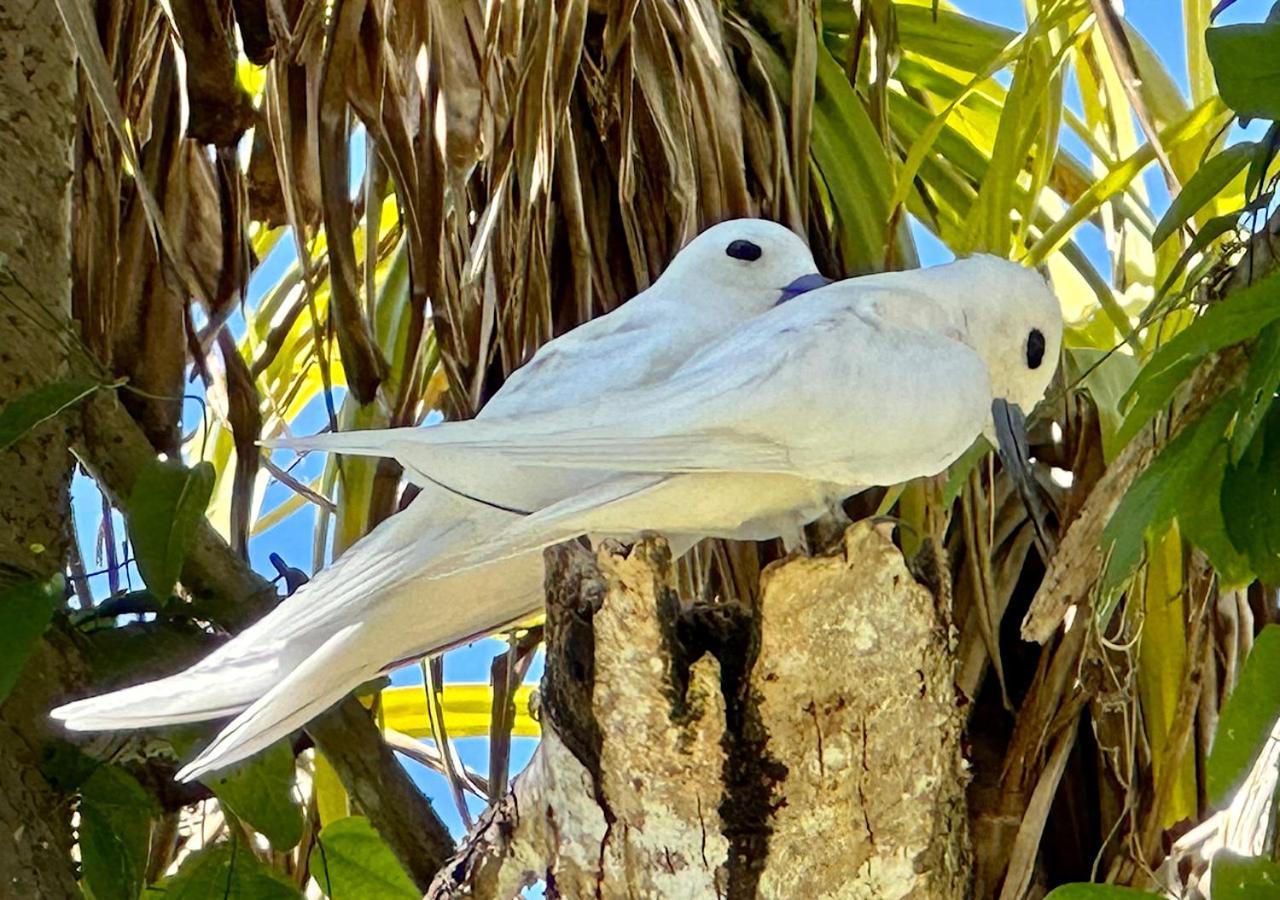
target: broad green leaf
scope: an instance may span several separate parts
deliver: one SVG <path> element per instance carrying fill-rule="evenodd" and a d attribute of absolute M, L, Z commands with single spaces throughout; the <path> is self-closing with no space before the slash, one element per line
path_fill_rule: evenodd
<path fill-rule="evenodd" d="M 85 398 L 99 387 L 98 382 L 82 379 L 47 384 L 26 393 L 11 401 L 0 410 L 0 451 L 7 449 L 29 431 Z"/>
<path fill-rule="evenodd" d="M 1202 492 L 1218 490 L 1218 485 L 1206 483 L 1206 471 L 1210 471 L 1214 454 L 1224 447 L 1226 426 L 1235 413 L 1237 395 L 1231 394 L 1216 404 L 1198 420 L 1185 426 L 1135 479 L 1105 527 L 1100 544 L 1107 561 L 1100 587 L 1102 601 L 1098 611 L 1100 622 L 1109 619 L 1119 589 L 1141 559 L 1145 540 L 1155 536 Z"/>
<path fill-rule="evenodd" d="M 1262 426 L 1237 462 L 1226 470 L 1221 488 L 1221 505 L 1226 517 L 1226 530 L 1236 548 L 1248 558 L 1251 569 L 1263 580 L 1269 583 L 1280 583 L 1280 407 L 1272 406 Z"/>
<path fill-rule="evenodd" d="M 1255 336 L 1259 331 L 1280 318 L 1280 273 L 1276 273 L 1219 303 L 1212 306 L 1185 329 L 1159 348 L 1145 366 L 1125 398 L 1132 403 L 1119 436 L 1122 446 L 1160 409 L 1166 405 L 1180 384 L 1206 355 Z"/>
<path fill-rule="evenodd" d="M 1223 850 L 1215 854 L 1211 862 L 1213 900 L 1272 900 L 1280 895 L 1280 864 L 1263 857 L 1245 857 Z"/>
<path fill-rule="evenodd" d="M 1238 462 L 1253 439 L 1271 407 L 1277 389 L 1280 385 L 1280 323 L 1273 323 L 1261 331 L 1251 350 L 1248 370 L 1243 388 L 1242 399 L 1239 415 L 1233 427 L 1231 445 L 1231 463 Z"/>
<path fill-rule="evenodd" d="M 419 900 L 421 894 L 388 847 L 366 818 L 359 816 L 353 816 L 327 824 L 317 836 L 317 842 L 309 857 L 309 870 L 325 894 L 334 900 Z"/>
<path fill-rule="evenodd" d="M 1009 43 L 1018 37 L 1017 32 L 948 10 L 938 10 L 936 20 L 931 10 L 925 7 L 898 4 L 896 8 L 899 42 L 904 49 L 968 72 L 978 72 L 989 66 Z M 824 4 L 824 24 L 829 15 Z M 846 9 L 852 9 L 848 4 L 840 3 Z"/>
<path fill-rule="evenodd" d="M 1207 556 L 1218 576 L 1220 585 L 1226 588 L 1247 584 L 1254 576 L 1250 562 L 1234 543 L 1228 533 L 1221 488 L 1229 462 L 1229 444 L 1224 440 L 1215 447 L 1204 464 L 1200 481 L 1202 490 L 1188 490 L 1175 513 L 1184 536 Z"/>
<path fill-rule="evenodd" d="M 275 850 L 286 850 L 296 845 L 302 837 L 303 823 L 302 811 L 295 795 L 295 763 L 290 747 L 284 742 L 277 742 L 266 750 L 232 769 L 222 777 L 202 779 L 229 810 L 267 838 Z"/>
<path fill-rule="evenodd" d="M 81 788 L 79 841 L 84 881 L 95 900 L 136 900 L 143 889 L 150 842 L 151 821 L 159 812 L 149 794 L 125 770 L 109 765 L 101 765 Z"/>
<path fill-rule="evenodd" d="M 1243 142 L 1231 146 L 1209 159 L 1195 172 L 1172 202 L 1157 226 L 1151 240 L 1152 246 L 1158 247 L 1186 222 L 1214 198 L 1249 165 L 1258 151 L 1258 145 L 1253 142 Z"/>
<path fill-rule="evenodd" d="M 149 590 L 157 597 L 167 597 L 171 594 L 198 525 L 203 516 L 214 487 L 215 471 L 211 464 L 201 463 L 190 469 L 176 462 L 155 460 L 138 477 L 127 504 L 126 519 L 138 567 Z"/>
<path fill-rule="evenodd" d="M 25 663 L 61 603 L 63 595 L 63 577 L 59 575 L 48 581 L 32 580 L 20 583 L 0 592 L 0 621 L 5 625 L 0 630 L 0 703 L 1 705 L 16 682 Z"/>
<path fill-rule="evenodd" d="M 1079 883 L 1059 886 L 1046 896 L 1044 900 L 1139 900 L 1139 898 L 1160 898 L 1164 896 L 1133 888 L 1111 885 Z"/>
<path fill-rule="evenodd" d="M 1089 395 L 1098 413 L 1104 457 L 1107 462 L 1112 461 L 1122 448 L 1117 436 L 1124 417 L 1121 411 L 1121 400 L 1140 371 L 1140 365 L 1133 355 L 1090 348 L 1068 349 L 1064 356 L 1064 374 L 1068 382 Z"/>
<path fill-rule="evenodd" d="M 1242 116 L 1280 120 L 1280 21 L 1252 24 L 1241 24 L 1210 28 L 1205 35 L 1207 51 L 1212 64 L 1219 92 L 1224 102 Z"/>
<path fill-rule="evenodd" d="M 177 873 L 143 895 L 143 900 L 301 900 L 303 894 L 281 874 L 260 862 L 252 852 L 237 841 L 219 843 L 199 851 L 184 862 Z"/>
<path fill-rule="evenodd" d="M 1218 807 L 1225 805 L 1247 775 L 1280 716 L 1280 627 L 1273 624 L 1265 627 L 1258 636 L 1241 672 L 1238 683 L 1225 703 L 1206 765 L 1206 786 L 1210 803 Z"/>
<path fill-rule="evenodd" d="M 810 150 L 813 158 L 831 195 L 845 261 L 853 272 L 877 271 L 883 268 L 885 257 L 885 224 L 889 219 L 888 189 L 892 178 L 885 149 L 865 108 L 840 66 L 823 46 L 819 46 Z"/>

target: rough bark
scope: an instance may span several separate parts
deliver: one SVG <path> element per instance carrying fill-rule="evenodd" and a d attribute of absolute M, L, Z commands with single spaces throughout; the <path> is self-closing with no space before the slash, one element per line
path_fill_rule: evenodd
<path fill-rule="evenodd" d="M 4 256 L 4 298 L 0 305 L 0 406 L 65 372 L 65 355 L 43 315 L 55 322 L 65 320 L 70 304 L 69 197 L 71 141 L 74 129 L 74 82 L 71 56 L 54 5 L 36 0 L 0 0 L 0 256 Z M 40 744 L 46 732 L 39 706 L 69 672 L 50 666 L 48 645 L 35 651 L 30 668 L 0 708 L 0 895 L 49 898 L 78 895 L 70 854 L 72 835 L 64 800 L 44 779 L 38 769 Z M 65 428 L 49 422 L 0 455 L 0 587 L 31 577 L 49 577 L 62 570 L 67 545 L 65 520 L 70 469 Z M 28 301 L 19 307 L 8 298 L 17 291 Z"/>
<path fill-rule="evenodd" d="M 953 639 L 945 605 L 913 579 L 896 547 L 865 522 L 849 529 L 838 556 L 784 560 L 764 572 L 758 609 L 683 605 L 672 589 L 669 555 L 660 539 L 644 540 L 628 553 L 606 546 L 594 558 L 573 544 L 549 551 L 548 665 L 543 687 L 544 738 L 533 760 L 503 802 L 488 812 L 458 856 L 440 873 L 428 897 L 508 897 L 541 878 L 560 896 L 958 898 L 967 895 L 969 864 Z"/>

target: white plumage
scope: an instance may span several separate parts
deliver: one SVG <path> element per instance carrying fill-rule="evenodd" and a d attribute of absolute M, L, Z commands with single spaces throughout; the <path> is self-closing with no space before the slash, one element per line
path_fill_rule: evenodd
<path fill-rule="evenodd" d="M 542 600 L 541 547 L 582 534 L 628 536 L 645 529 L 665 533 L 678 552 L 705 535 L 754 540 L 792 534 L 838 499 L 862 488 L 938 473 L 992 427 L 993 400 L 1030 408 L 1042 397 L 1056 362 L 1062 327 L 1058 303 L 1040 276 L 1008 261 L 980 257 L 928 270 L 849 279 L 776 307 L 780 289 L 814 268 L 797 237 L 767 222 L 720 224 L 692 242 L 653 287 L 618 310 L 551 343 L 510 379 L 476 420 L 426 428 L 360 432 L 279 442 L 286 446 L 395 457 L 425 490 L 404 512 L 389 519 L 274 611 L 196 666 L 168 679 L 63 706 L 53 714 L 75 729 L 123 728 L 192 720 L 244 710 L 179 777 L 191 779 L 250 755 L 311 719 L 395 661 L 441 650 L 539 611 Z M 733 241 L 749 241 L 764 251 L 753 261 L 725 254 Z"/>
<path fill-rule="evenodd" d="M 536 551 L 428 585 L 424 574 L 430 563 L 453 547 L 476 544 L 519 518 L 465 499 L 428 481 L 408 508 L 384 522 L 270 613 L 193 667 L 169 677 L 61 706 L 51 714 L 72 730 L 112 730 L 182 723 L 241 714 L 181 777 L 189 779 L 244 758 L 298 728 L 357 686 L 400 660 L 439 651 L 536 614 L 542 603 L 542 561 Z M 803 240 L 780 225 L 759 220 L 736 220 L 712 227 L 691 241 L 652 286 L 613 312 L 585 324 L 543 346 L 491 399 L 478 418 L 555 409 L 665 376 L 726 329 L 772 308 L 794 283 L 809 284 L 817 269 Z M 536 508 L 600 479 L 597 473 L 566 474 L 559 486 L 543 476 L 515 499 Z M 323 436 L 336 449 L 361 450 L 362 433 Z M 760 249 L 759 258 L 747 261 L 726 253 L 733 242 L 746 242 Z"/>

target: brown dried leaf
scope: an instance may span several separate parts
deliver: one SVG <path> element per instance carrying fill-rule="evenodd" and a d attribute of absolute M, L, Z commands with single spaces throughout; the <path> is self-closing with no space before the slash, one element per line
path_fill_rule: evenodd
<path fill-rule="evenodd" d="M 208 0 L 171 0 L 171 7 L 181 40 L 186 63 L 185 75 L 189 114 L 187 133 L 195 140 L 221 147 L 233 147 L 252 123 L 253 113 L 251 100 L 239 83 L 236 71 L 235 46 L 223 17 L 216 14 L 217 6 Z"/>

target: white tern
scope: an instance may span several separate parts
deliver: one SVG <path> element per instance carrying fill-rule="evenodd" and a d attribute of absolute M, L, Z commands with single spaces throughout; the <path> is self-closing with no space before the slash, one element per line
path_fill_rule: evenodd
<path fill-rule="evenodd" d="M 705 535 L 757 540 L 791 533 L 854 490 L 941 472 L 982 434 L 1011 447 L 1009 408 L 1031 407 L 1041 398 L 1055 367 L 1063 327 L 1057 300 L 1038 274 L 1011 263 L 983 256 L 933 269 L 864 277 L 813 290 L 801 301 L 773 306 L 816 281 L 806 252 L 800 276 L 768 280 L 768 295 L 748 315 L 721 316 L 672 353 L 647 348 L 644 322 L 600 327 L 565 356 L 539 353 L 472 422 L 299 439 L 286 445 L 396 457 L 425 492 L 268 616 L 192 669 L 171 678 L 68 705 L 54 712 L 73 729 L 121 728 L 200 719 L 243 711 L 179 777 L 193 778 L 243 758 L 305 724 L 356 686 L 399 660 L 440 650 L 535 613 L 541 604 L 541 546 L 582 534 L 627 536 L 649 529 L 667 534 L 678 552 Z M 680 282 L 697 277 L 681 270 L 706 235 L 684 250 L 661 280 L 621 310 L 637 305 L 679 273 L 678 315 L 699 308 L 704 299 Z M 767 258 L 761 240 L 724 242 L 721 235 L 706 256 Z M 653 361 L 632 372 L 632 341 L 646 347 Z M 562 387 L 568 395 L 545 403 L 540 377 L 551 391 Z M 699 290 L 725 293 L 723 277 Z M 609 351 L 602 342 L 629 334 Z M 612 378 L 615 363 L 628 370 Z"/>
<path fill-rule="evenodd" d="M 424 480 L 422 492 L 401 512 L 389 518 L 269 613 L 192 667 L 175 675 L 61 706 L 51 714 L 71 730 L 117 730 L 198 721 L 243 713 L 181 776 L 190 779 L 240 760 L 305 724 L 359 685 L 399 662 L 443 650 L 538 613 L 542 605 L 542 555 L 535 551 L 427 584 L 423 576 L 433 559 L 458 546 L 476 544 L 511 524 L 519 517 L 471 500 Z M 479 419 L 570 407 L 669 375 L 698 350 L 738 324 L 825 282 L 803 240 L 773 222 L 747 219 L 720 223 L 694 238 L 650 287 L 610 313 L 581 325 L 542 346 L 527 364 L 514 372 L 480 412 Z M 564 498 L 599 479 L 599 473 L 585 471 L 576 478 L 570 475 L 557 487 L 544 477 L 530 480 L 530 490 L 512 498 L 533 507 Z"/>

